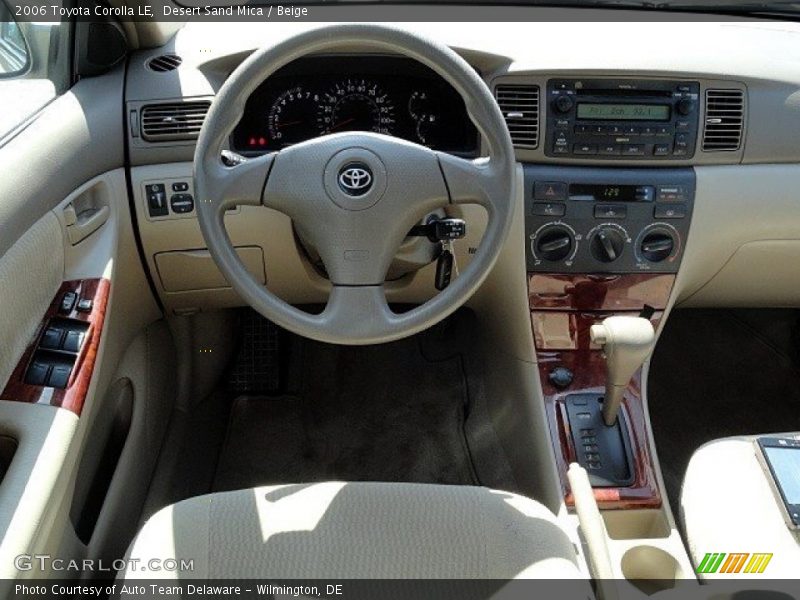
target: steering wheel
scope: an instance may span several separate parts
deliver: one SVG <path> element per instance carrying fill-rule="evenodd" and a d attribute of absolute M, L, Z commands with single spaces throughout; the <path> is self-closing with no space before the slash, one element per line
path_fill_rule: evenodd
<path fill-rule="evenodd" d="M 258 312 L 284 329 L 324 342 L 351 345 L 381 343 L 406 337 L 434 325 L 464 304 L 485 279 L 496 261 L 509 230 L 513 214 L 514 160 L 512 143 L 502 115 L 488 87 L 470 65 L 448 47 L 401 30 L 366 24 L 330 26 L 309 31 L 254 53 L 235 70 L 220 89 L 202 126 L 194 157 L 194 178 L 199 224 L 212 258 L 233 288 Z M 287 63 L 305 55 L 355 46 L 399 54 L 423 63 L 444 78 L 463 97 L 468 114 L 482 136 L 488 155 L 474 160 L 460 158 L 407 141 L 376 133 L 346 132 L 316 138 L 228 167 L 220 159 L 228 137 L 243 113 L 246 100 L 262 81 Z M 225 211 L 236 205 L 264 205 L 288 215 L 302 235 L 317 248 L 332 285 L 326 308 L 319 314 L 306 313 L 281 300 L 254 278 L 239 259 L 223 225 Z M 430 212 L 457 203 L 477 203 L 486 209 L 489 219 L 479 249 L 468 267 L 444 290 L 423 305 L 398 314 L 389 308 L 384 289 L 385 276 L 394 256 L 411 228 Z"/>

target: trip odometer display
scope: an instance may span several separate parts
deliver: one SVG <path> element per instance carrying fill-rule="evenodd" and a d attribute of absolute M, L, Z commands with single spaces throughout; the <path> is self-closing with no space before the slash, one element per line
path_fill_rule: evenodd
<path fill-rule="evenodd" d="M 389 135 L 393 134 L 395 125 L 394 106 L 388 93 L 384 92 L 377 83 L 363 79 L 349 79 L 337 83 L 327 92 L 321 94 L 317 115 L 317 123 L 321 134 L 337 133 L 344 131 L 369 131 Z"/>
<path fill-rule="evenodd" d="M 269 136 L 273 146 L 285 147 L 305 140 L 317 134 L 314 117 L 319 101 L 319 95 L 298 86 L 282 92 L 271 106 L 268 114 L 267 125 Z"/>

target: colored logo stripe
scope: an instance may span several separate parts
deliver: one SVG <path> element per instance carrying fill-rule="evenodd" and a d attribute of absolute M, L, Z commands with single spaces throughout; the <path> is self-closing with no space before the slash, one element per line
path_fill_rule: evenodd
<path fill-rule="evenodd" d="M 732 574 L 741 573 L 743 568 L 745 573 L 763 573 L 770 561 L 773 555 L 772 553 L 732 553 L 728 554 L 724 553 L 706 553 L 696 570 L 699 573 L 707 574 L 720 573 Z"/>
<path fill-rule="evenodd" d="M 772 553 L 758 553 L 752 555 L 752 557 L 745 568 L 745 573 L 763 573 L 770 561 L 773 555 Z"/>
<path fill-rule="evenodd" d="M 730 553 L 720 569 L 720 573 L 739 573 L 750 553 Z"/>
<path fill-rule="evenodd" d="M 704 557 L 697 569 L 697 573 L 715 573 L 726 555 L 725 553 L 707 553 Z"/>

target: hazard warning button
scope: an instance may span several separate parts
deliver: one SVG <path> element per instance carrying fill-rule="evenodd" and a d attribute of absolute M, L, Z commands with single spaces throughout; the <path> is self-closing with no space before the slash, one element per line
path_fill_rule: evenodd
<path fill-rule="evenodd" d="M 536 182 L 534 185 L 534 199 L 540 201 L 562 201 L 567 199 L 567 184 L 563 182 Z"/>

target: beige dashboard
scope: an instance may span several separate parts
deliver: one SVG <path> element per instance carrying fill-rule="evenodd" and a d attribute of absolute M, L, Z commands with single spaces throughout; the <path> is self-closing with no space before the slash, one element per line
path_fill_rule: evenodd
<path fill-rule="evenodd" d="M 167 216 L 154 218 L 149 215 L 147 199 L 147 185 L 164 184 L 170 191 L 173 183 L 188 183 L 188 193 L 193 193 L 192 162 L 134 167 L 131 174 L 136 217 L 147 264 L 154 284 L 164 306 L 173 314 L 188 314 L 200 311 L 241 305 L 241 301 L 214 264 L 204 242 L 195 213 L 177 214 L 171 211 Z M 227 230 L 247 268 L 257 281 L 267 284 L 270 290 L 287 301 L 296 304 L 325 304 L 330 285 L 313 267 L 298 243 L 290 219 L 286 216 L 269 208 L 245 206 L 230 211 L 225 220 Z M 421 303 L 435 294 L 433 264 L 416 272 L 387 283 L 387 294 L 391 301 L 401 303 Z M 452 208 L 449 214 L 466 219 L 471 225 L 466 238 L 455 247 L 457 264 L 464 268 L 471 261 L 471 249 L 477 247 L 484 228 L 485 212 L 479 207 L 466 206 Z"/>
<path fill-rule="evenodd" d="M 741 90 L 746 107 L 740 146 L 731 152 L 704 152 L 700 147 L 695 155 L 684 160 L 644 161 L 647 166 L 682 166 L 694 168 L 697 183 L 694 214 L 675 290 L 677 302 L 695 306 L 800 306 L 800 273 L 793 267 L 800 259 L 800 85 L 800 25 L 788 23 L 732 21 L 723 23 L 452 23 L 444 30 L 436 23 L 399 24 L 421 34 L 431 35 L 455 48 L 478 69 L 491 87 L 506 83 L 538 86 L 542 91 L 553 77 L 625 77 L 645 79 L 689 79 L 700 83 L 701 115 L 707 89 Z M 193 142 L 146 142 L 135 130 L 139 111 L 149 103 L 211 99 L 230 71 L 266 38 L 271 44 L 313 25 L 285 24 L 277 26 L 241 24 L 212 26 L 192 23 L 180 31 L 165 48 L 137 53 L 129 68 L 126 103 L 131 118 L 129 136 L 132 188 L 142 249 L 158 294 L 167 308 L 178 313 L 239 304 L 239 300 L 216 270 L 206 250 L 194 213 L 153 219 L 146 211 L 147 183 L 185 181 L 191 186 Z M 252 274 L 291 303 L 323 303 L 328 283 L 315 271 L 299 246 L 288 218 L 268 209 L 244 207 L 226 217 L 229 235 Z M 555 158 L 543 152 L 547 110 L 540 108 L 538 143 L 515 149 L 520 163 L 587 165 L 627 168 L 646 165 L 624 161 L 602 162 L 592 158 Z M 432 267 L 390 284 L 391 300 L 418 303 L 434 294 Z M 469 240 L 461 244 L 458 259 L 465 265 L 481 238 L 483 213 L 469 208 L 465 218 L 472 223 Z M 155 73 L 146 66 L 149 60 L 168 51 L 182 57 L 183 65 L 168 73 Z M 370 51 L 355 47 L 346 51 Z"/>

